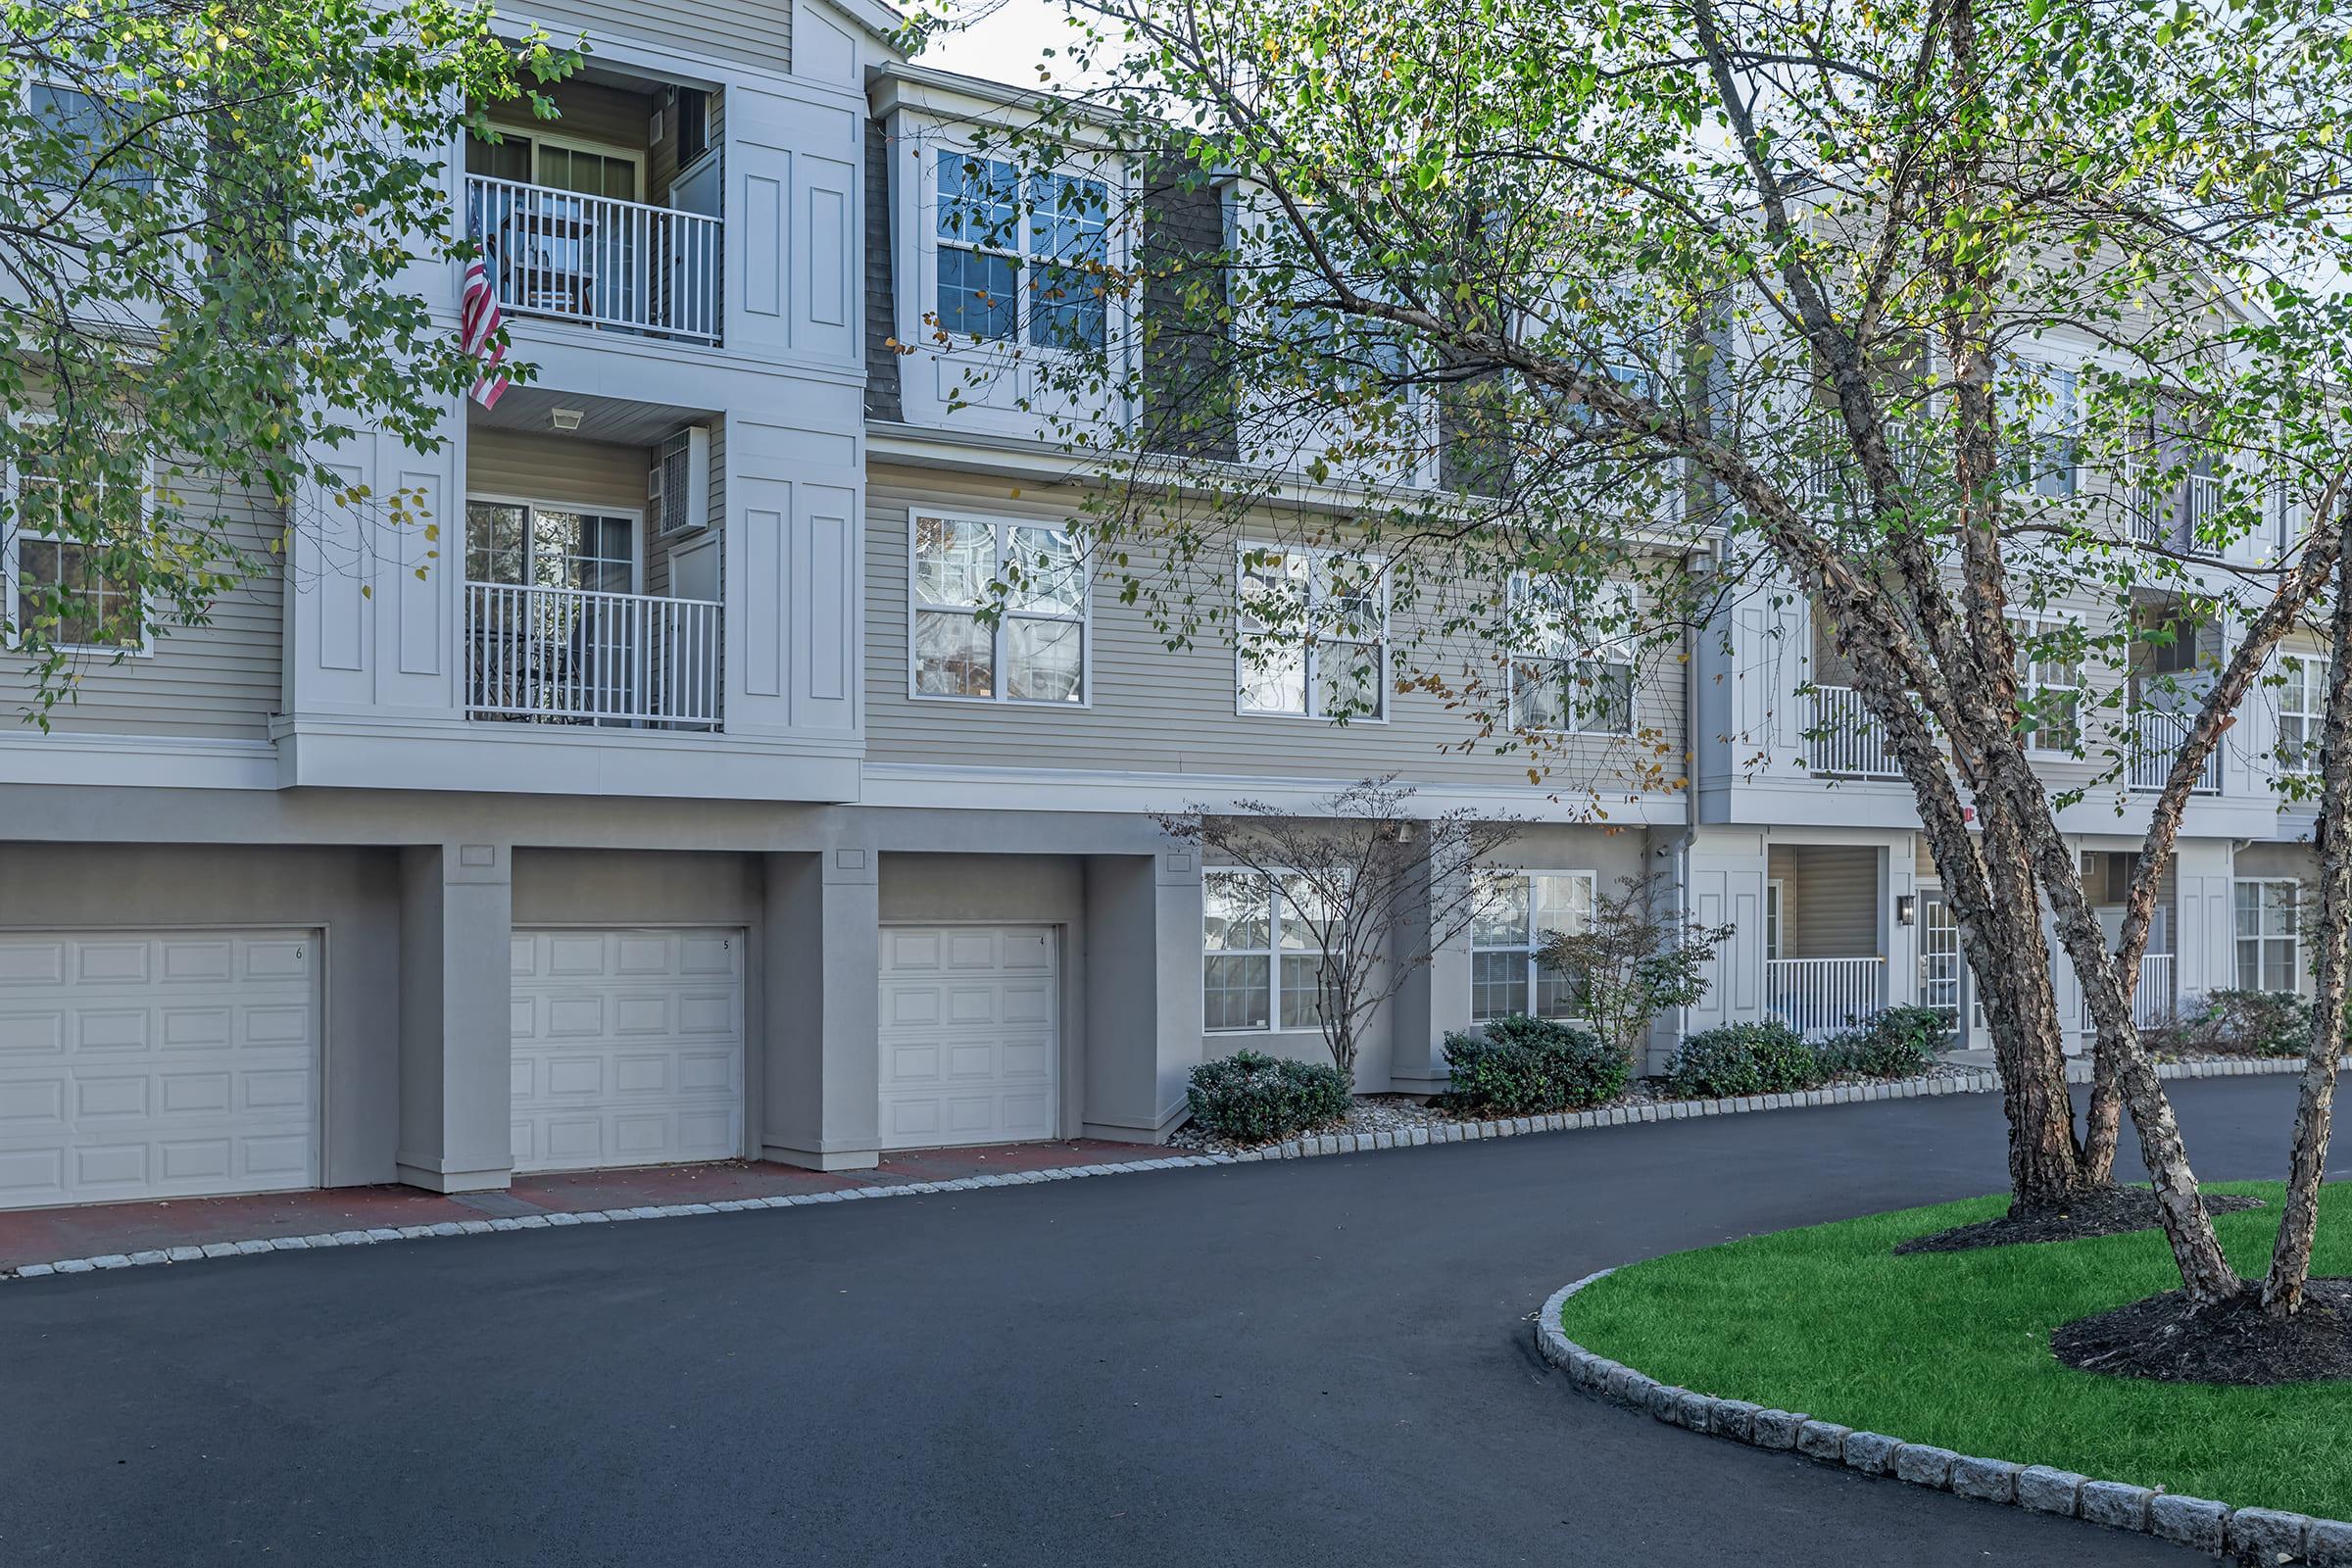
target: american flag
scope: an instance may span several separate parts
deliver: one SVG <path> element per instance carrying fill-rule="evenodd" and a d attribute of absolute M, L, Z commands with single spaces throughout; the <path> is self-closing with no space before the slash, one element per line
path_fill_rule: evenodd
<path fill-rule="evenodd" d="M 492 341 L 502 325 L 502 317 L 484 261 L 477 257 L 466 263 L 461 320 L 461 343 L 466 352 L 481 362 L 481 372 L 470 392 L 473 399 L 486 409 L 493 408 L 510 383 L 502 368 L 505 347 Z"/>

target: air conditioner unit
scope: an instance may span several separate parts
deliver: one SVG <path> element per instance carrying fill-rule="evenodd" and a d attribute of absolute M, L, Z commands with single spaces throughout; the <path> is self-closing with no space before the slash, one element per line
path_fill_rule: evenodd
<path fill-rule="evenodd" d="M 656 460 L 649 472 L 647 493 L 659 536 L 667 536 L 697 531 L 709 526 L 710 435 L 707 426 L 690 426 L 665 439 L 657 450 Z"/>

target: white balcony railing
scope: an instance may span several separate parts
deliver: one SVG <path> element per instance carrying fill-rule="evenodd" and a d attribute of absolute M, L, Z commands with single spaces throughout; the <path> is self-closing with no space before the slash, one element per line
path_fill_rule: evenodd
<path fill-rule="evenodd" d="M 692 729 L 719 728 L 721 606 L 718 602 L 468 581 L 466 587 L 466 707 L 471 716 Z"/>
<path fill-rule="evenodd" d="M 2180 715 L 2158 710 L 2143 710 L 2133 715 L 2130 764 L 2130 787 L 2137 792 L 2162 790 L 2185 742 L 2190 720 Z M 2222 790 L 2220 750 L 2218 746 L 2206 759 L 2192 794 L 2220 794 Z"/>
<path fill-rule="evenodd" d="M 2176 1014 L 2175 961 L 2172 954 L 2144 954 L 2140 960 L 2138 981 L 2132 999 L 2132 1015 L 2134 1023 L 2140 1030 L 2171 1024 Z"/>
<path fill-rule="evenodd" d="M 1884 725 L 1868 709 L 1859 692 L 1847 687 L 1820 686 L 1813 689 L 1810 751 L 1810 769 L 1818 774 L 1877 778 L 1901 778 L 1901 769 L 1888 751 Z"/>
<path fill-rule="evenodd" d="M 1767 1009 L 1808 1039 L 1820 1039 L 1870 1017 L 1885 1006 L 1886 962 L 1880 956 L 1854 957 L 1772 959 L 1765 962 Z"/>
<path fill-rule="evenodd" d="M 466 176 L 468 233 L 483 246 L 502 311 L 716 343 L 718 336 L 722 220 L 704 215 L 472 174 Z"/>

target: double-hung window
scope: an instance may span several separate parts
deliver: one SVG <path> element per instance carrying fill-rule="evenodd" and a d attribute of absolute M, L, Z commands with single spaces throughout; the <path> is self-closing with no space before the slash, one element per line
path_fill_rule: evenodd
<path fill-rule="evenodd" d="M 107 573 L 105 545 L 82 537 L 66 522 L 73 508 L 111 512 L 114 493 L 104 482 L 78 483 L 67 479 L 44 453 L 20 452 L 15 465 L 13 516 L 0 527 L 5 553 L 0 555 L 0 583 L 6 590 L 6 619 L 12 644 L 37 626 L 49 644 L 66 652 L 152 653 L 145 607 L 137 587 Z M 106 517 L 99 531 L 103 538 L 145 521 L 145 494 L 140 495 L 137 516 Z"/>
<path fill-rule="evenodd" d="M 1596 875 L 1589 871 L 1495 873 L 1485 877 L 1479 889 L 1471 925 L 1473 1020 L 1484 1021 L 1518 1014 L 1559 1019 L 1574 1016 L 1576 980 L 1542 963 L 1537 956 L 1554 934 L 1583 935 L 1592 928 Z"/>
<path fill-rule="evenodd" d="M 2017 640 L 2016 669 L 2021 698 L 2026 701 L 2029 750 L 2066 754 L 2077 749 L 2081 735 L 2081 711 L 2083 684 L 2080 660 L 2051 647 L 2048 640 L 2064 634 L 2064 622 L 2029 618 L 2015 623 L 2012 631 Z"/>
<path fill-rule="evenodd" d="M 1081 551 L 1069 531 L 1047 524 L 916 513 L 910 521 L 911 694 L 924 697 L 1074 705 L 1086 702 L 1088 575 Z"/>
<path fill-rule="evenodd" d="M 58 162 L 66 167 L 41 170 L 42 181 L 68 189 L 92 173 L 108 186 L 153 194 L 158 184 L 151 154 L 141 147 L 142 121 L 135 106 L 54 82 L 34 81 L 28 85 L 28 106 L 32 119 L 57 139 L 64 156 Z"/>
<path fill-rule="evenodd" d="M 1040 348 L 1100 350 L 1105 343 L 1108 187 L 1100 180 L 1056 173 L 1035 175 L 1024 182 L 1010 163 L 954 149 L 936 152 L 936 316 L 938 327 L 953 340 L 1022 344 Z"/>
<path fill-rule="evenodd" d="M 1553 578 L 1515 573 L 1508 588 L 1508 615 L 1513 654 L 1509 668 L 1509 717 L 1515 732 L 1630 735 L 1634 727 L 1637 638 L 1634 631 L 1634 595 L 1630 584 L 1606 584 L 1578 604 L 1571 586 Z"/>
<path fill-rule="evenodd" d="M 2242 990 L 2286 993 L 2299 991 L 2301 970 L 2298 922 L 2299 885 L 2292 880 L 2238 880 L 2233 886 L 2237 987 Z"/>
<path fill-rule="evenodd" d="M 1250 870 L 1208 870 L 1203 877 L 1203 1022 L 1207 1031 L 1307 1031 L 1321 1028 L 1321 971 L 1327 958 L 1318 932 L 1328 926 L 1317 891 L 1307 879 L 1294 875 L 1269 875 Z"/>
<path fill-rule="evenodd" d="M 2316 771 L 2320 762 L 2328 665 L 2325 661 L 2308 656 L 2291 655 L 2280 658 L 2281 683 L 2278 704 L 2278 760 L 2280 768 L 2289 773 L 2308 774 Z"/>
<path fill-rule="evenodd" d="M 1244 546 L 1239 557 L 1239 708 L 1242 712 L 1339 718 L 1385 718 L 1388 682 L 1388 601 L 1385 563 L 1375 559 L 1302 548 Z"/>
<path fill-rule="evenodd" d="M 2010 488 L 2052 498 L 2072 497 L 2077 493 L 2077 379 L 2076 372 L 2025 360 L 2015 363 L 1996 388 L 1996 404 L 2003 428 L 2006 482 Z"/>

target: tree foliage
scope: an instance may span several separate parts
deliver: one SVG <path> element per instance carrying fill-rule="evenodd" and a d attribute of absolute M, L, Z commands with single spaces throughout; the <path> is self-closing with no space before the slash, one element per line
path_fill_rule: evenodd
<path fill-rule="evenodd" d="M 1356 0 L 1075 0 L 1068 92 L 996 143 L 1033 172 L 1119 150 L 1141 176 L 1104 193 L 1134 262 L 1091 269 L 1112 329 L 1036 353 L 1034 410 L 1103 475 L 1087 527 L 1172 643 L 1206 634 L 1232 614 L 1234 541 L 1287 536 L 1353 552 L 1404 607 L 1396 686 L 1440 695 L 1465 715 L 1465 744 L 1537 754 L 1573 725 L 1528 723 L 1519 672 L 1534 656 L 1562 656 L 1575 688 L 1630 637 L 1657 659 L 1722 647 L 1743 614 L 1805 600 L 1821 646 L 1782 651 L 1812 685 L 1835 663 L 1911 789 L 2001 1059 L 2018 1202 L 2053 1205 L 2107 1180 L 2128 1107 L 2192 1300 L 2237 1290 L 2130 1008 L 2161 881 L 2189 798 L 2290 630 L 2314 618 L 2340 552 L 2352 313 L 2343 294 L 2352 33 L 2337 14 L 2267 0 L 2185 8 L 2135 0 L 1910 0 L 1866 4 L 1446 0 L 1401 8 Z M 2110 948 L 2059 816 L 2103 799 L 2143 817 L 2121 941 Z M 2057 981 L 2038 912 L 2046 903 L 2096 1029 L 2099 1080 L 2080 1133 L 2064 1086 Z M 1178 224 L 1214 191 L 1221 222 Z M 2164 782 L 2126 797 L 2135 761 Z"/>
<path fill-rule="evenodd" d="M 419 561 L 437 560 L 440 525 L 407 494 L 356 494 L 328 464 L 333 448 L 360 430 L 379 430 L 422 451 L 438 445 L 450 401 L 469 387 L 476 369 L 425 297 L 463 250 L 449 198 L 449 151 L 461 130 L 487 130 L 486 106 L 519 97 L 552 115 L 540 88 L 575 62 L 537 32 L 494 31 L 491 8 L 455 0 L 79 0 L 0 2 L 0 313 L 14 349 L 0 360 L 0 462 L 17 481 L 0 500 L 0 543 L 15 543 L 17 590 L 0 601 L 0 629 L 32 665 L 26 711 L 38 721 L 71 693 L 89 651 L 142 645 L 161 627 L 204 621 L 222 593 L 268 570 L 305 493 L 381 508 L 424 537 Z"/>
<path fill-rule="evenodd" d="M 1623 878 L 1617 891 L 1596 899 L 1592 921 L 1582 929 L 1553 933 L 1538 952 L 1539 961 L 1570 981 L 1579 1012 L 1598 1036 L 1630 1063 L 1638 1061 L 1655 1017 L 1671 1009 L 1690 1006 L 1703 1000 L 1709 985 L 1708 968 L 1720 946 L 1735 935 L 1734 926 L 1715 926 L 1670 912 L 1680 891 L 1661 875 Z"/>

